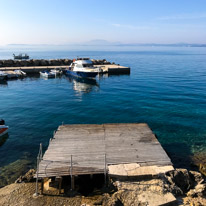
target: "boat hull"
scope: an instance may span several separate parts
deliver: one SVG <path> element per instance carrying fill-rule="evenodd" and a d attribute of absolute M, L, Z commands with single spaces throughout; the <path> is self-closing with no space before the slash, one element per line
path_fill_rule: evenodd
<path fill-rule="evenodd" d="M 55 74 L 51 73 L 44 73 L 40 72 L 40 74 L 42 77 L 49 78 L 55 78 Z"/>
<path fill-rule="evenodd" d="M 85 78 L 95 78 L 96 77 L 98 73 L 96 72 L 84 72 L 76 71 L 66 70 L 66 75 L 71 75 L 76 77 Z"/>
<path fill-rule="evenodd" d="M 0 137 L 4 135 L 8 132 L 8 127 L 6 126 L 0 126 Z"/>
<path fill-rule="evenodd" d="M 0 76 L 0 80 L 5 80 L 6 78 L 6 76 Z"/>

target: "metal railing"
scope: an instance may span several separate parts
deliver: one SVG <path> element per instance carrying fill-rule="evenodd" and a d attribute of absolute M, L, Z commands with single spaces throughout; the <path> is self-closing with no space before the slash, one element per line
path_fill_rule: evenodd
<path fill-rule="evenodd" d="M 73 171 L 76 164 L 75 160 L 74 162 L 75 157 L 85 157 L 85 155 L 70 155 L 70 161 L 58 161 L 48 160 L 43 160 L 42 152 L 42 142 L 40 145 L 39 152 L 37 158 L 37 162 L 36 181 L 36 187 L 34 195 L 35 197 L 39 195 L 39 189 L 38 187 L 40 163 L 42 160 L 49 163 L 45 165 L 44 171 L 45 169 L 44 173 L 46 177 L 50 177 L 50 175 L 47 175 L 47 171 L 49 166 L 54 163 L 64 164 L 68 165 L 68 175 L 70 175 L 71 179 L 71 190 L 73 190 L 74 181 L 73 177 L 77 174 Z M 94 154 L 96 158 L 97 156 L 100 157 L 101 157 L 102 164 L 101 169 L 98 169 L 103 172 L 99 172 L 99 171 L 96 173 L 100 173 L 104 174 L 104 179 L 105 187 L 107 184 L 107 176 L 108 166 L 106 156 L 106 154 Z M 83 166 L 83 167 L 88 168 L 86 162 Z M 61 174 L 60 173 L 55 176 L 61 176 Z M 91 163 L 93 160 L 95 159 L 91 159 Z M 52 137 L 50 140 L 51 143 L 52 139 Z M 61 166 L 58 167 L 61 168 Z M 42 170 L 41 171 L 42 173 Z"/>
<path fill-rule="evenodd" d="M 36 180 L 36 187 L 35 192 L 33 196 L 36 197 L 39 195 L 38 190 L 38 181 L 39 167 L 40 162 L 42 159 L 42 143 L 40 143 L 39 154 L 38 152 L 37 161 L 37 165 Z"/>

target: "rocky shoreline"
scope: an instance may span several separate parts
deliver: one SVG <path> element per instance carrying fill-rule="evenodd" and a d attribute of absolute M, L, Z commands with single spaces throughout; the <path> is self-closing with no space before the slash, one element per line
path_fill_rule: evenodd
<path fill-rule="evenodd" d="M 36 198 L 32 197 L 35 191 L 35 180 L 33 177 L 35 170 L 31 170 L 23 176 L 19 177 L 16 182 L 0 189 L 0 205 L 4 205 L 6 206 L 13 205 L 48 206 L 58 205 L 87 206 L 97 205 L 108 206 L 114 206 L 149 205 L 192 205 L 197 206 L 206 205 L 206 183 L 204 178 L 201 173 L 194 171 L 190 171 L 186 169 L 175 169 L 159 176 L 160 177 L 153 177 L 148 179 L 138 180 L 134 178 L 131 180 L 124 180 L 112 179 L 108 187 L 106 188 L 102 188 L 98 191 L 94 191 L 86 197 L 79 193 L 75 192 L 62 195 L 57 195 L 54 189 L 53 193 L 46 193 L 45 195 L 41 195 Z"/>
<path fill-rule="evenodd" d="M 61 66 L 70 65 L 72 63 L 73 59 L 49 59 L 51 60 L 43 59 L 39 59 L 21 60 L 14 60 L 11 59 L 7 60 L 0 60 L 0 68 L 3 67 L 17 67 L 40 66 Z M 112 64 L 109 62 L 105 59 L 99 60 L 91 59 L 94 65 L 101 65 Z M 113 65 L 114 63 L 114 62 L 112 63 Z"/>

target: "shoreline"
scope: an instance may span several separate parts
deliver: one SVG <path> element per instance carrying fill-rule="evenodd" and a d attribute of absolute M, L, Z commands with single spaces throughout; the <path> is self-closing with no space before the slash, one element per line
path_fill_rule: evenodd
<path fill-rule="evenodd" d="M 108 187 L 97 188 L 92 192 L 87 195 L 85 195 L 77 191 L 71 191 L 59 196 L 58 189 L 53 185 L 49 190 L 45 189 L 44 194 L 37 197 L 33 197 L 35 190 L 35 180 L 33 177 L 35 170 L 31 170 L 16 180 L 17 181 L 0 189 L 0 205 L 14 205 L 18 202 L 19 205 L 25 206 L 29 203 L 31 206 L 36 205 L 52 206 L 57 204 L 60 205 L 77 205 L 75 206 L 85 205 L 89 206 L 96 205 L 108 206 L 115 205 L 123 205 L 127 206 L 132 205 L 139 205 L 137 204 L 146 205 L 146 204 L 153 205 L 205 205 L 206 203 L 206 183 L 204 178 L 199 172 L 186 170 L 187 169 L 173 169 L 175 170 L 165 173 L 158 177 L 153 177 L 140 180 L 134 178 L 125 180 L 112 179 Z"/>

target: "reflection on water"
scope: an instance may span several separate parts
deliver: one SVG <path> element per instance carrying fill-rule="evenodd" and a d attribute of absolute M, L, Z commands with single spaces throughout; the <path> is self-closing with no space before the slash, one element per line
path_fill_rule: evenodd
<path fill-rule="evenodd" d="M 0 80 L 0 87 L 7 87 L 8 85 L 7 81 L 5 80 Z"/>
<path fill-rule="evenodd" d="M 86 93 L 88 93 L 94 90 L 94 89 L 98 89 L 99 87 L 99 85 L 95 79 L 91 79 L 81 78 L 71 76 L 67 76 L 67 78 L 69 81 L 69 82 L 73 83 L 73 89 L 78 92 L 81 93 L 81 92 Z"/>
<path fill-rule="evenodd" d="M 1 146 L 5 143 L 9 136 L 7 132 L 5 135 L 4 133 L 4 135 L 0 137 L 0 146 Z"/>

